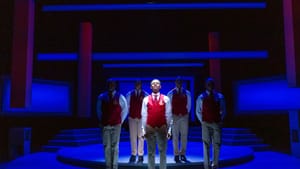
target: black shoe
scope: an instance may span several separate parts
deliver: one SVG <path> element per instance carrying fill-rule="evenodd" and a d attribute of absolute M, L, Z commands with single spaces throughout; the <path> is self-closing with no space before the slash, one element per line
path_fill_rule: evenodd
<path fill-rule="evenodd" d="M 174 160 L 176 163 L 181 163 L 180 158 L 179 160 L 179 155 L 175 155 Z"/>
<path fill-rule="evenodd" d="M 135 163 L 136 161 L 136 156 L 132 155 L 131 156 L 129 160 L 129 163 Z"/>
<path fill-rule="evenodd" d="M 185 155 L 180 155 L 180 160 L 186 163 L 190 163 L 189 162 L 186 157 Z"/>
<path fill-rule="evenodd" d="M 138 161 L 137 162 L 138 164 L 142 164 L 143 162 L 143 156 L 138 156 Z"/>

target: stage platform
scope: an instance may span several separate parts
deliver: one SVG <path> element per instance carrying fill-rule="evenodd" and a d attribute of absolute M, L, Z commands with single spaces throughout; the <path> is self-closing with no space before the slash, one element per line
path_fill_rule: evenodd
<path fill-rule="evenodd" d="M 105 168 L 105 161 L 104 156 L 103 145 L 99 144 L 90 145 L 77 147 L 63 148 L 57 152 L 57 159 L 64 163 L 82 167 L 91 168 L 99 168 L 97 169 Z M 197 167 L 198 169 L 203 168 L 203 157 L 202 142 L 189 142 L 188 144 L 187 157 L 190 163 L 186 163 L 176 164 L 174 160 L 172 144 L 171 140 L 168 141 L 167 164 L 168 169 L 185 169 L 193 167 Z M 220 161 L 220 167 L 223 167 L 245 163 L 252 160 L 254 158 L 254 154 L 253 150 L 249 147 L 245 146 L 222 146 L 221 150 Z M 120 142 L 119 159 L 119 169 L 147 169 L 147 154 L 146 141 L 145 143 L 145 147 L 144 164 L 129 164 L 128 162 L 130 155 L 130 142 Z M 159 155 L 157 150 L 156 161 L 157 168 L 158 168 L 159 162 Z"/>

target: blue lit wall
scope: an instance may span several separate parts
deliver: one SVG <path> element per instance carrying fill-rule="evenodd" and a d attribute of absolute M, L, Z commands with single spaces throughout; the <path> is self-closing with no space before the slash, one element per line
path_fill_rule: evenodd
<path fill-rule="evenodd" d="M 27 108 L 10 108 L 10 92 L 11 84 L 10 80 L 6 79 L 3 83 L 3 87 L 1 114 L 4 115 L 18 115 L 41 116 L 53 116 L 51 115 L 58 116 L 72 116 L 71 105 L 71 93 L 70 84 L 64 83 L 49 81 L 33 80 L 32 85 L 32 95 L 31 106 Z"/>
<path fill-rule="evenodd" d="M 239 81 L 235 86 L 235 96 L 234 94 L 235 100 L 235 110 L 236 114 L 242 114 L 273 113 L 275 114 L 284 112 L 288 113 L 289 110 L 300 110 L 300 88 L 289 88 L 286 79 L 282 77 L 275 77 L 273 78 L 259 79 L 243 81 Z"/>

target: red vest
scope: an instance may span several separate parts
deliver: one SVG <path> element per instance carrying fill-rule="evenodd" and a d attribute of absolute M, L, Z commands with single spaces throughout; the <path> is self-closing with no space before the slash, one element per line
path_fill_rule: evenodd
<path fill-rule="evenodd" d="M 152 127 L 160 127 L 164 125 L 166 125 L 166 117 L 165 112 L 166 112 L 164 99 L 164 95 L 160 94 L 159 100 L 157 101 L 155 101 L 151 94 L 150 96 L 149 94 L 148 98 L 147 111 L 148 109 L 147 124 L 148 125 Z"/>
<path fill-rule="evenodd" d="M 202 117 L 203 121 L 211 123 L 214 122 L 219 122 L 221 121 L 220 108 L 220 100 L 217 93 L 212 94 L 214 95 L 208 95 L 205 91 L 203 94 L 202 115 Z"/>
<path fill-rule="evenodd" d="M 129 117 L 134 118 L 142 119 L 141 118 L 141 112 L 143 99 L 145 96 L 145 92 L 143 91 L 141 91 L 139 96 L 136 96 L 135 91 L 134 89 L 131 93 L 130 98 L 130 104 L 129 113 Z"/>
<path fill-rule="evenodd" d="M 116 92 L 113 98 L 109 98 L 108 93 L 105 93 L 103 97 L 102 104 L 102 108 L 101 106 L 102 112 L 102 124 L 103 126 L 110 125 L 114 125 L 121 124 L 121 114 L 122 110 L 120 104 L 119 105 L 119 100 L 120 94 Z"/>
<path fill-rule="evenodd" d="M 176 89 L 173 91 L 172 102 L 172 113 L 175 115 L 184 115 L 188 114 L 187 105 L 187 97 L 186 92 L 183 88 L 183 91 L 180 93 L 178 93 Z"/>

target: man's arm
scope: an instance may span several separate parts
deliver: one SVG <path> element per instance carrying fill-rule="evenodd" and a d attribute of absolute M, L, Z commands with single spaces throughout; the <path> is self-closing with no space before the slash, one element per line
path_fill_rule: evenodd
<path fill-rule="evenodd" d="M 171 108 L 171 103 L 169 98 L 167 97 L 165 97 L 164 100 L 166 104 L 165 106 L 166 112 L 165 112 L 168 130 L 168 135 L 170 138 L 171 134 L 171 133 L 173 122 Z"/>
<path fill-rule="evenodd" d="M 130 108 L 130 103 L 131 95 L 131 91 L 129 91 L 126 95 L 126 99 L 128 111 Z"/>
<path fill-rule="evenodd" d="M 202 95 L 200 95 L 197 97 L 196 104 L 196 115 L 199 121 L 202 123 L 202 103 L 203 103 L 202 99 Z"/>
<path fill-rule="evenodd" d="M 186 89 L 187 101 L 187 109 L 188 113 L 190 113 L 191 107 L 191 93 L 187 90 Z"/>
<path fill-rule="evenodd" d="M 122 110 L 121 115 L 121 119 L 122 119 L 121 123 L 123 123 L 126 118 L 128 114 L 128 110 L 126 98 L 121 94 L 120 93 L 119 102 Z"/>
<path fill-rule="evenodd" d="M 225 97 L 224 99 L 224 96 L 220 93 L 219 92 L 220 104 L 220 113 L 222 121 L 223 121 L 226 114 Z"/>
<path fill-rule="evenodd" d="M 171 103 L 172 101 L 173 93 L 173 89 L 167 93 L 167 95 L 170 100 Z"/>
<path fill-rule="evenodd" d="M 147 109 L 148 97 L 145 97 L 143 100 L 141 114 L 142 118 L 141 116 L 142 123 L 142 127 L 141 125 L 143 136 L 146 134 L 145 131 L 148 113 Z"/>

